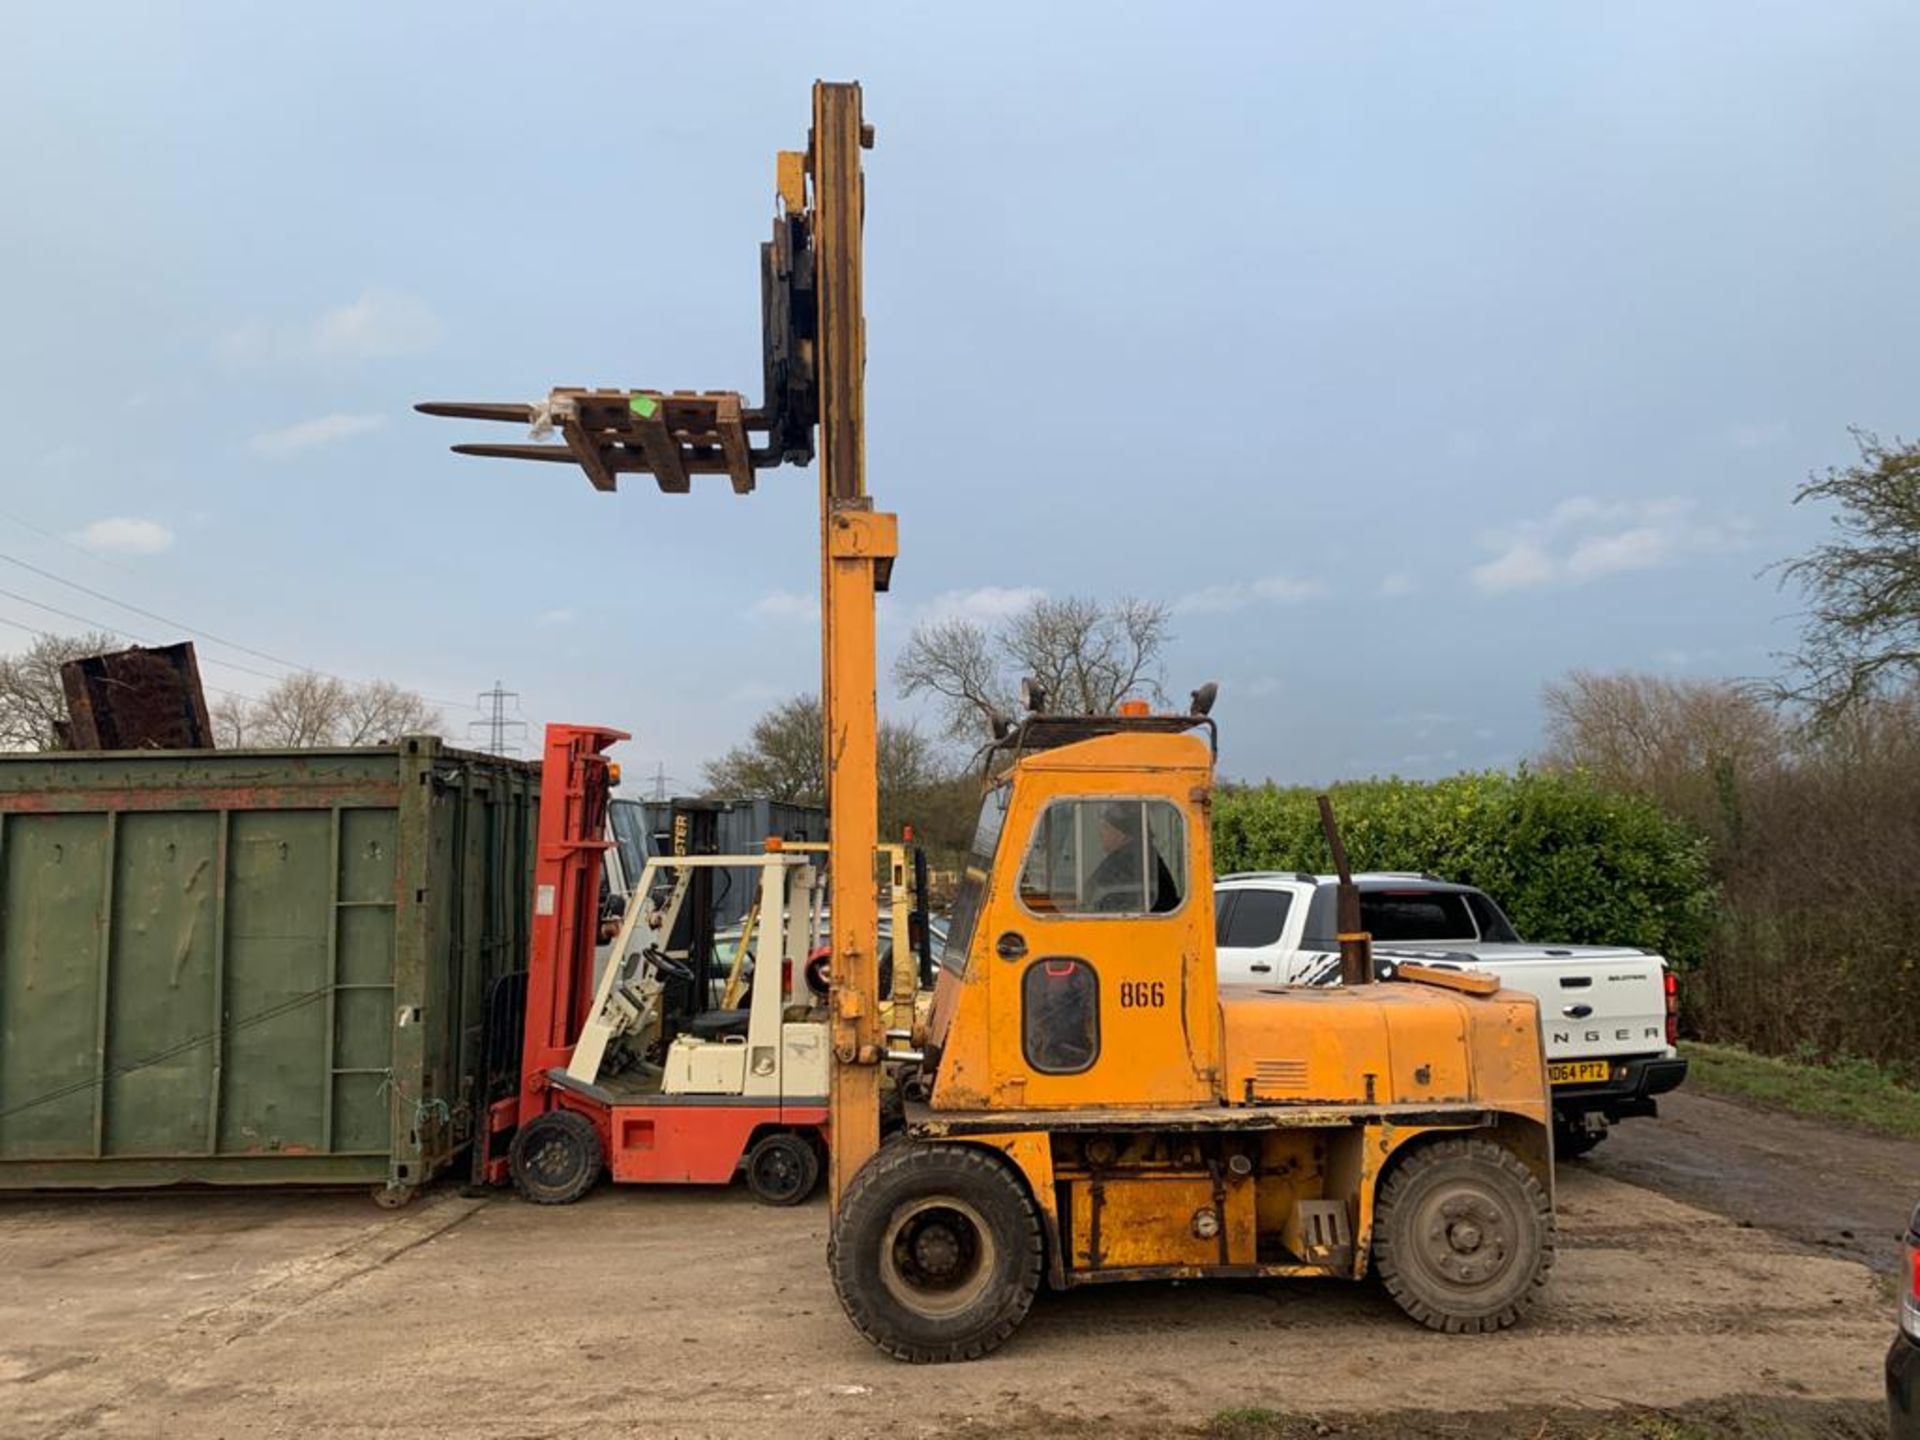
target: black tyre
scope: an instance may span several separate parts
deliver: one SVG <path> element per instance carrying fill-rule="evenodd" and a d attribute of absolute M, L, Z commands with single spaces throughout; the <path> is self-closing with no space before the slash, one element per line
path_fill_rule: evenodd
<path fill-rule="evenodd" d="M 829 1261 L 834 1288 L 850 1320 L 874 1345 L 895 1358 L 915 1363 L 973 1360 L 996 1349 L 1021 1325 L 1031 1305 L 1042 1273 L 1043 1243 L 1039 1218 L 1021 1179 L 1006 1161 L 979 1147 L 898 1141 L 883 1148 L 863 1166 L 845 1192 L 830 1236 Z"/>
<path fill-rule="evenodd" d="M 806 1136 L 791 1131 L 766 1134 L 748 1150 L 744 1163 L 746 1183 L 753 1196 L 762 1203 L 775 1206 L 796 1206 L 809 1198 L 817 1186 L 821 1170 L 820 1156 L 813 1142 Z"/>
<path fill-rule="evenodd" d="M 582 1197 L 597 1183 L 604 1165 L 597 1129 L 585 1115 L 561 1108 L 539 1115 L 516 1132 L 509 1151 L 509 1168 L 514 1185 L 521 1197 L 535 1204 L 554 1205 L 571 1203 Z"/>
<path fill-rule="evenodd" d="M 1548 1196 L 1530 1170 L 1506 1147 L 1482 1139 L 1449 1139 L 1420 1145 L 1393 1169 L 1377 1196 L 1372 1259 L 1389 1293 L 1407 1314 L 1430 1328 L 1450 1333 L 1491 1332 L 1514 1324 L 1543 1290 L 1554 1256 L 1554 1221 Z"/>
<path fill-rule="evenodd" d="M 1554 1149 L 1556 1160 L 1577 1158 L 1590 1152 L 1608 1137 L 1609 1129 L 1590 1131 L 1582 1125 L 1556 1115 L 1554 1125 Z"/>

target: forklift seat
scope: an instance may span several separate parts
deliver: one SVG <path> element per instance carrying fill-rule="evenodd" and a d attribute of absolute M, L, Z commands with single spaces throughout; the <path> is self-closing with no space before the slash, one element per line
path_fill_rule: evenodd
<path fill-rule="evenodd" d="M 751 1012 L 747 1008 L 710 1010 L 694 1015 L 685 1027 L 685 1032 L 697 1038 L 710 1040 L 732 1037 L 746 1037 Z"/>

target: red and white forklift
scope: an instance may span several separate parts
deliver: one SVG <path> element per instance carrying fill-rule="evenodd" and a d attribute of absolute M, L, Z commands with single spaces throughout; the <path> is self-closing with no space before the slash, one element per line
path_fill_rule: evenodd
<path fill-rule="evenodd" d="M 827 923 L 823 847 L 768 840 L 759 855 L 673 854 L 647 859 L 603 964 L 596 966 L 608 805 L 618 771 L 605 752 L 628 735 L 599 727 L 552 725 L 546 730 L 528 966 L 522 977 L 509 977 L 490 1009 L 488 1073 L 495 1076 L 475 1157 L 476 1178 L 491 1185 L 508 1182 L 535 1204 L 578 1200 L 609 1170 L 615 1182 L 725 1184 L 741 1172 L 751 1193 L 764 1204 L 797 1205 L 815 1191 L 827 1155 L 829 1065 L 826 983 L 818 966 Z M 890 966 L 900 1029 L 910 1027 L 927 951 L 927 918 L 912 907 L 903 846 L 881 846 L 896 935 L 913 935 L 917 964 Z M 753 897 L 737 933 L 718 943 L 711 922 L 711 879 L 722 872 L 753 876 Z"/>
<path fill-rule="evenodd" d="M 547 729 L 535 875 L 535 903 L 523 1003 L 496 1003 L 491 1050 L 504 1050 L 518 1018 L 518 1066 L 489 1066 L 517 1083 L 491 1100 L 476 1157 L 477 1179 L 512 1184 L 530 1202 L 555 1205 L 579 1199 L 609 1170 L 616 1182 L 726 1184 L 741 1170 L 754 1197 L 773 1205 L 797 1204 L 814 1192 L 826 1154 L 828 1066 L 825 1007 L 808 991 L 804 975 L 825 888 L 816 856 L 769 847 L 756 856 L 680 855 L 650 859 L 633 892 L 606 964 L 594 977 L 608 802 L 614 774 L 606 752 L 626 734 L 596 727 L 553 725 Z M 711 930 L 689 922 L 696 876 L 723 868 L 756 876 L 756 896 L 741 929 L 720 999 L 736 1003 L 715 1009 Z"/>

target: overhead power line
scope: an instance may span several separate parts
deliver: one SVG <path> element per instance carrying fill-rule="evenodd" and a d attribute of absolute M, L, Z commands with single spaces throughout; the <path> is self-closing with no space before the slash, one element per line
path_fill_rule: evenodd
<path fill-rule="evenodd" d="M 39 601 L 0 586 L 0 596 L 40 609 L 125 640 L 148 645 L 164 643 L 153 638 Z M 204 656 L 205 663 L 217 665 L 278 683 L 284 676 L 222 659 L 215 656 Z"/>
<path fill-rule="evenodd" d="M 239 643 L 119 598 L 8 554 L 0 553 L 0 560 L 78 592 L 214 644 L 282 666 L 294 672 L 315 674 L 347 684 L 356 684 L 360 682 Z M 459 709 L 480 708 L 471 702 L 423 696 L 431 704 Z M 248 669 L 233 662 L 214 662 L 277 681 L 286 677 Z M 72 618 L 79 618 L 39 602 L 13 596 L 29 604 Z M 124 633 L 118 627 L 102 626 L 114 633 Z M 98 624 L 82 619 L 80 623 Z"/>
<path fill-rule="evenodd" d="M 10 555 L 0 553 L 0 559 L 47 579 L 118 607 L 217 644 L 297 671 L 311 668 L 269 653 L 229 640 L 115 597 Z"/>
<path fill-rule="evenodd" d="M 46 528 L 9 511 L 0 509 L 0 516 L 26 530 L 57 543 L 100 564 L 129 575 L 135 574 L 130 568 L 87 546 L 78 543 L 70 537 Z"/>

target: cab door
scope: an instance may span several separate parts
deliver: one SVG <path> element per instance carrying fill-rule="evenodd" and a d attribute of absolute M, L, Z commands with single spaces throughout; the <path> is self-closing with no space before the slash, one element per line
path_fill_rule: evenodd
<path fill-rule="evenodd" d="M 1210 860 L 1205 814 L 1192 803 L 1197 791 L 1164 775 L 1165 789 L 1140 783 L 1149 776 L 1060 775 L 1060 784 L 1036 784 L 1015 795 L 983 927 L 982 960 L 993 968 L 991 1046 L 994 1104 L 1016 1107 L 1091 1106 L 1143 1107 L 1193 1104 L 1214 1099 L 1217 1067 L 1217 1012 Z"/>

